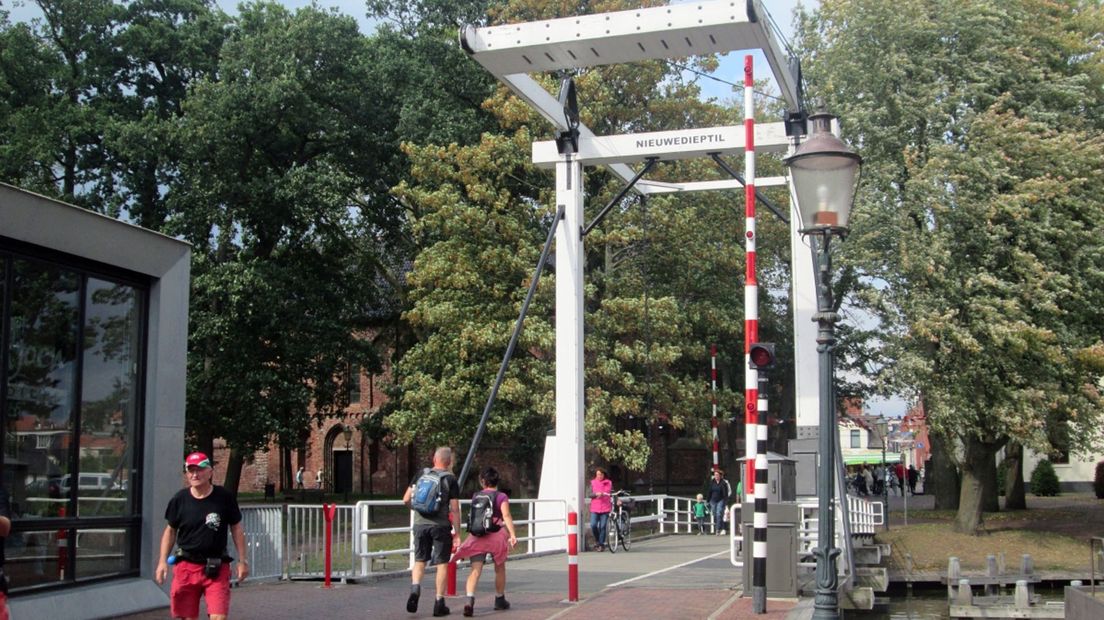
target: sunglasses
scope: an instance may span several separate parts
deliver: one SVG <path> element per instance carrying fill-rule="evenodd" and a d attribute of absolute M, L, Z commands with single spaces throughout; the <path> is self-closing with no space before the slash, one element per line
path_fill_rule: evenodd
<path fill-rule="evenodd" d="M 197 473 L 205 470 L 209 468 L 198 466 L 187 466 L 185 470 L 189 473 Z"/>

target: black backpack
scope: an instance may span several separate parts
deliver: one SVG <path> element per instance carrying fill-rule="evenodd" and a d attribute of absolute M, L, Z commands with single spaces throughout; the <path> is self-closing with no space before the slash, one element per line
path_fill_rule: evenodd
<path fill-rule="evenodd" d="M 494 520 L 494 510 L 498 492 L 494 491 L 480 491 L 474 495 L 471 503 L 468 522 L 468 533 L 475 536 L 483 536 L 489 533 L 498 532 L 502 526 Z"/>

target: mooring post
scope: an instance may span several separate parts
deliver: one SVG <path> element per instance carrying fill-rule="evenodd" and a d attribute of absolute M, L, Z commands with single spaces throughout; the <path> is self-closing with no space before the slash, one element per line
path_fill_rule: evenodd
<path fill-rule="evenodd" d="M 958 590 L 955 602 L 958 605 L 965 606 L 969 606 L 973 605 L 972 596 L 972 590 L 970 584 L 969 579 L 958 579 Z"/>
<path fill-rule="evenodd" d="M 986 560 L 986 575 L 991 579 L 985 584 L 984 591 L 985 595 L 990 596 L 994 596 L 1000 594 L 1000 585 L 996 578 L 998 577 L 996 556 L 992 554 L 988 554 Z"/>
<path fill-rule="evenodd" d="M 1017 580 L 1015 585 L 1014 598 L 1014 607 L 1020 609 L 1028 608 L 1031 604 L 1031 598 L 1028 589 L 1028 584 L 1026 580 Z"/>
<path fill-rule="evenodd" d="M 957 597 L 957 587 L 958 581 L 961 576 L 960 571 L 959 559 L 953 556 L 949 558 L 947 573 L 947 590 L 948 600 L 955 600 Z"/>

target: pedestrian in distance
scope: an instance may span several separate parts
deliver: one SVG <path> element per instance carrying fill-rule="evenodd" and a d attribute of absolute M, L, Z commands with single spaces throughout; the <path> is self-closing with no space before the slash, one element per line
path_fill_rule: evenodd
<path fill-rule="evenodd" d="M 9 493 L 6 488 L 0 486 L 0 620 L 9 620 L 9 613 L 7 603 L 7 579 L 4 573 L 4 566 L 5 562 L 4 551 L 6 537 L 10 534 L 12 517 Z"/>
<path fill-rule="evenodd" d="M 296 482 L 296 486 L 299 490 L 304 488 L 304 476 L 305 468 L 302 466 L 300 466 L 297 471 L 295 478 Z"/>
<path fill-rule="evenodd" d="M 505 597 L 506 577 L 506 562 L 510 551 L 517 543 L 517 536 L 509 509 L 508 496 L 499 490 L 500 478 L 499 472 L 494 467 L 486 467 L 480 475 L 480 483 L 482 490 L 473 495 L 473 506 L 480 497 L 490 497 L 492 509 L 490 525 L 483 534 L 474 533 L 469 519 L 469 535 L 453 555 L 453 561 L 471 558 L 471 570 L 466 583 L 466 602 L 462 612 L 465 617 L 471 617 L 474 612 L 476 588 L 484 566 L 484 559 L 487 554 L 491 554 L 495 568 L 495 589 L 494 610 L 505 610 L 511 607 Z"/>
<path fill-rule="evenodd" d="M 608 519 L 612 509 L 611 495 L 612 491 L 612 482 L 608 478 L 606 470 L 602 467 L 595 467 L 595 477 L 590 482 L 591 497 L 590 506 L 590 527 L 595 543 L 595 551 L 604 551 L 606 544 L 606 539 L 608 528 Z"/>
<path fill-rule="evenodd" d="M 862 473 L 864 481 L 864 495 L 869 495 L 873 493 L 874 485 L 874 478 L 870 469 L 864 466 L 862 469 Z"/>
<path fill-rule="evenodd" d="M 707 498 L 714 521 L 715 532 L 718 536 L 726 533 L 725 521 L 726 513 L 726 502 L 732 494 L 731 486 L 728 480 L 724 478 L 724 471 L 716 468 L 708 485 Z"/>
<path fill-rule="evenodd" d="M 206 454 L 194 451 L 185 458 L 187 486 L 171 498 L 165 512 L 166 525 L 160 544 L 159 558 L 154 578 L 159 585 L 165 582 L 171 562 L 173 575 L 170 593 L 170 609 L 173 619 L 198 619 L 200 597 L 205 598 L 211 620 L 227 620 L 230 603 L 230 564 L 234 559 L 227 554 L 227 534 L 231 536 L 238 555 L 237 579 L 240 584 L 249 574 L 241 512 L 235 497 L 228 490 L 213 484 L 213 464 Z"/>
<path fill-rule="evenodd" d="M 911 464 L 910 464 L 907 471 L 907 482 L 910 495 L 915 495 L 916 486 L 919 476 L 919 471 Z"/>
<path fill-rule="evenodd" d="M 319 490 L 323 489 L 322 488 L 323 474 L 322 470 L 318 470 L 315 477 L 316 487 Z"/>
<path fill-rule="evenodd" d="M 413 530 L 415 561 L 411 576 L 411 590 L 405 607 L 408 612 L 413 613 L 417 611 L 421 590 L 421 581 L 428 565 L 437 566 L 435 577 L 436 596 L 433 611 L 435 617 L 448 615 L 450 611 L 444 600 L 448 581 L 446 568 L 452 552 L 460 545 L 460 534 L 459 482 L 451 471 L 453 460 L 452 449 L 438 446 L 433 455 L 433 467 L 416 476 L 403 495 L 403 503 L 414 511 L 413 520 Z M 431 497 L 422 497 L 428 488 Z"/>
<path fill-rule="evenodd" d="M 698 535 L 703 535 L 705 532 L 706 519 L 709 514 L 709 508 L 706 502 L 705 502 L 703 494 L 698 493 L 692 508 L 694 517 L 698 528 Z"/>

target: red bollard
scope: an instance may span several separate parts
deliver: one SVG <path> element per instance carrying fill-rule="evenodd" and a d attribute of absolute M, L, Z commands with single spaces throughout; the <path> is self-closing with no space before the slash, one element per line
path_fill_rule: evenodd
<path fill-rule="evenodd" d="M 333 522 L 336 511 L 337 504 L 323 504 L 323 511 L 325 522 L 325 535 L 324 588 L 331 588 L 332 535 Z"/>
<path fill-rule="evenodd" d="M 454 559 L 447 563 L 447 596 L 456 596 L 457 572 L 457 563 Z"/>
<path fill-rule="evenodd" d="M 568 526 L 567 530 L 568 538 L 568 587 L 569 591 L 568 602 L 576 602 L 579 600 L 578 579 L 578 560 L 577 556 L 578 550 L 578 514 L 575 512 L 568 512 Z"/>

